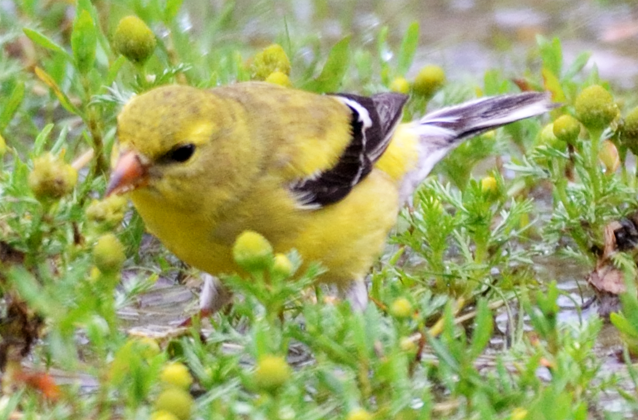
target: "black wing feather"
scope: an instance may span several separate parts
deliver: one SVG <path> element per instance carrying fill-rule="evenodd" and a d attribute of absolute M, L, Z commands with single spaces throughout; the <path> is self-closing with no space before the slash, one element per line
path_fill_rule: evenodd
<path fill-rule="evenodd" d="M 352 113 L 351 126 L 351 140 L 334 167 L 310 178 L 302 180 L 291 186 L 291 190 L 295 195 L 302 206 L 312 208 L 318 208 L 338 202 L 347 196 L 349 192 L 371 172 L 374 165 L 386 149 L 394 131 L 402 116 L 402 110 L 408 97 L 404 95 L 395 93 L 382 93 L 370 97 L 366 97 L 350 94 L 335 94 L 336 97 L 343 98 L 344 103 L 349 107 Z"/>

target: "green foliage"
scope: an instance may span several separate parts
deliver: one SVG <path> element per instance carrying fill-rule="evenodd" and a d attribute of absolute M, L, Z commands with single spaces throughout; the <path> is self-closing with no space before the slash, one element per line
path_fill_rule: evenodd
<path fill-rule="evenodd" d="M 349 47 L 351 37 L 347 36 L 333 46 L 323 67 L 320 74 L 314 79 L 309 81 L 303 85 L 303 89 L 318 92 L 326 92 L 337 91 L 340 87 L 343 79 L 348 69 L 350 52 Z"/>
<path fill-rule="evenodd" d="M 565 105 L 546 118 L 518 122 L 464 143 L 441 163 L 404 209 L 387 254 L 371 276 L 370 295 L 373 301 L 364 312 L 353 312 L 350 305 L 314 283 L 323 270 L 317 263 L 305 266 L 294 249 L 285 255 L 265 252 L 245 267 L 248 272 L 223 278 L 235 294 L 234 305 L 209 318 L 213 329 L 172 329 L 165 336 L 133 337 L 163 319 L 142 319 L 142 328 L 129 328 L 149 296 L 163 295 L 174 276 L 192 278 L 192 273 L 147 237 L 142 221 L 120 198 L 103 199 L 117 114 L 131 96 L 164 84 L 181 83 L 204 88 L 251 79 L 251 61 L 268 45 L 279 43 L 293 86 L 321 93 L 342 90 L 368 94 L 386 90 L 401 76 L 404 89 L 414 90 L 414 77 L 426 63 L 417 63 L 420 26 L 414 22 L 400 30 L 390 26 L 330 38 L 301 25 L 285 7 L 255 38 L 246 35 L 256 20 L 272 17 L 271 4 L 257 2 L 250 14 L 235 2 L 138 1 L 104 2 L 41 2 L 25 0 L 0 9 L 0 21 L 9 25 L 0 45 L 19 52 L 2 56 L 0 84 L 0 135 L 7 145 L 0 158 L 0 353 L 18 355 L 25 345 L 36 380 L 50 369 L 62 392 L 56 399 L 46 397 L 48 389 L 15 373 L 21 358 L 3 360 L 0 418 L 159 418 L 175 397 L 182 401 L 181 417 L 216 419 L 300 418 L 391 419 L 466 418 L 582 419 L 596 416 L 604 393 L 619 393 L 629 414 L 638 410 L 638 400 L 626 382 L 638 387 L 638 375 L 629 360 L 638 347 L 635 251 L 617 251 L 604 262 L 621 271 L 629 291 L 621 297 L 622 311 L 609 317 L 625 342 L 627 367 L 620 375 L 608 373 L 594 350 L 602 323 L 597 318 L 563 322 L 561 278 L 549 278 L 541 262 L 550 254 L 556 266 L 569 261 L 590 272 L 599 266 L 605 247 L 605 227 L 638 210 L 638 185 L 632 152 L 634 114 L 614 102 L 636 104 L 635 94 L 613 91 L 594 70 L 585 74 L 588 52 L 567 63 L 560 40 L 540 37 L 530 56 L 539 59 L 540 70 L 518 75 L 491 69 L 473 81 L 458 82 L 437 68 L 435 89 L 409 99 L 404 119 L 418 119 L 427 109 L 517 90 L 514 83 L 548 91 Z M 148 48 L 139 60 L 123 58 L 112 44 L 119 21 L 132 14 L 144 22 Z M 606 118 L 580 131 L 575 98 L 593 84 L 608 92 Z M 73 168 L 78 177 L 50 195 L 36 186 L 60 186 L 55 176 L 64 170 L 50 170 L 40 179 L 42 158 L 57 168 Z M 165 367 L 177 361 L 189 387 L 177 393 L 161 378 Z M 569 123 L 567 140 L 540 125 L 561 117 Z M 341 4 L 339 23 L 349 29 L 360 11 Z M 619 169 L 600 161 L 602 147 L 618 153 Z M 319 16 L 334 4 L 319 0 L 313 5 Z M 205 25 L 190 22 L 197 15 L 206 16 Z M 209 321 L 194 319 L 197 328 Z M 58 377 L 73 378 L 70 386 Z"/>

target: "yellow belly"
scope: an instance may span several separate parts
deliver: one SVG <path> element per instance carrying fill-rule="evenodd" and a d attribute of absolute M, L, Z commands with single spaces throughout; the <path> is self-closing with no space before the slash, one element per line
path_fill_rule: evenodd
<path fill-rule="evenodd" d="M 329 270 L 320 280 L 326 282 L 345 283 L 365 276 L 383 249 L 388 232 L 395 223 L 398 210 L 398 198 L 395 183 L 386 173 L 376 169 L 342 201 L 318 210 L 298 209 L 282 188 L 270 188 L 266 185 L 256 186 L 254 194 L 250 194 L 238 203 L 225 209 L 224 214 L 212 216 L 205 211 L 185 211 L 171 206 L 160 197 L 143 190 L 135 191 L 131 197 L 149 231 L 158 237 L 166 247 L 187 263 L 213 275 L 240 271 L 232 260 L 231 251 L 235 237 L 244 230 L 254 230 L 265 236 L 272 244 L 276 252 L 286 252 L 294 248 L 300 253 L 305 262 L 319 261 Z"/>

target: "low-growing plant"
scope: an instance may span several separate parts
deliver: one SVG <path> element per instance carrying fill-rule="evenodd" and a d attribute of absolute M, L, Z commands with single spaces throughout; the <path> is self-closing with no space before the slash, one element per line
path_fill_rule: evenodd
<path fill-rule="evenodd" d="M 540 69 L 514 75 L 500 69 L 486 72 L 481 82 L 452 80 L 437 63 L 414 64 L 419 42 L 419 23 L 411 23 L 403 32 L 386 26 L 326 42 L 287 17 L 254 45 L 247 40 L 245 29 L 265 6 L 259 2 L 254 15 L 244 13 L 237 2 L 222 2 L 201 29 L 189 27 L 195 8 L 179 0 L 103 2 L 38 2 L 23 0 L 0 8 L 2 58 L 0 66 L 0 359 L 1 380 L 0 417 L 55 419 L 99 418 L 172 419 L 414 419 L 443 418 L 578 419 L 598 416 L 605 394 L 618 394 L 625 414 L 637 410 L 635 369 L 631 364 L 638 337 L 635 250 L 609 246 L 608 226 L 630 216 L 638 209 L 635 158 L 637 130 L 636 94 L 615 90 L 593 70 L 584 71 L 590 55 L 584 53 L 565 64 L 560 40 L 540 37 L 531 55 Z M 411 94 L 403 119 L 415 120 L 431 108 L 455 104 L 482 95 L 496 95 L 524 89 L 547 90 L 562 105 L 545 118 L 521 121 L 464 143 L 442 162 L 402 211 L 386 253 L 369 277 L 371 305 L 359 312 L 314 281 L 324 268 L 312 262 L 305 271 L 295 250 L 275 255 L 267 240 L 254 232 L 243 232 L 232 254 L 244 272 L 223 279 L 236 296 L 233 304 L 206 320 L 194 318 L 191 328 L 169 328 L 167 335 L 152 335 L 154 319 L 143 319 L 141 328 L 131 329 L 131 313 L 140 313 L 144 297 L 193 274 L 146 234 L 141 220 L 121 197 L 104 198 L 118 112 L 131 96 L 165 84 L 178 83 L 205 88 L 252 79 L 322 93 L 343 90 L 366 94 L 389 90 Z M 542 263 L 550 256 L 553 265 L 575 263 L 588 273 L 609 266 L 625 284 L 621 311 L 610 315 L 624 342 L 624 368 L 608 373 L 595 347 L 603 322 L 595 315 L 564 323 L 561 278 L 548 278 Z M 356 11 L 347 9 L 339 19 L 352 24 Z M 329 2 L 316 1 L 319 16 Z M 179 310 L 172 321 L 191 315 Z"/>

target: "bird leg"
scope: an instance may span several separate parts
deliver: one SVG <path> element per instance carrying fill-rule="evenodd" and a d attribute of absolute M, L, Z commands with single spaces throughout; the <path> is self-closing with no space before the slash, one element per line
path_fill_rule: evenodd
<path fill-rule="evenodd" d="M 202 290 L 200 296 L 200 305 L 199 317 L 202 318 L 207 317 L 218 311 L 230 302 L 232 298 L 232 293 L 223 285 L 219 279 L 207 273 L 202 273 L 203 283 Z M 193 316 L 188 318 L 179 325 L 184 327 L 192 325 Z"/>
<path fill-rule="evenodd" d="M 350 303 L 352 309 L 358 312 L 362 312 L 366 309 L 368 302 L 368 292 L 366 282 L 362 279 L 356 279 L 349 284 L 343 288 L 339 288 L 341 294 L 345 295 L 345 297 Z"/>

